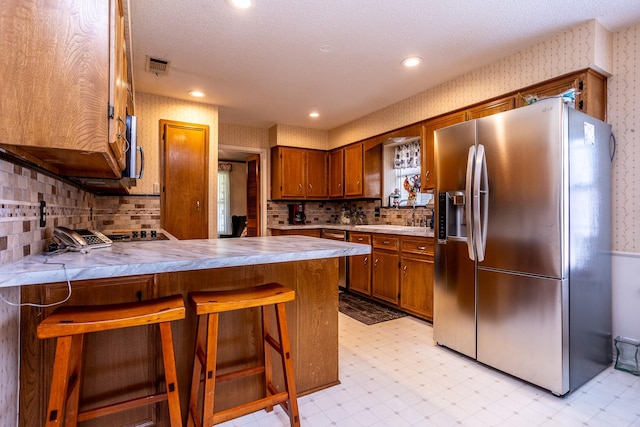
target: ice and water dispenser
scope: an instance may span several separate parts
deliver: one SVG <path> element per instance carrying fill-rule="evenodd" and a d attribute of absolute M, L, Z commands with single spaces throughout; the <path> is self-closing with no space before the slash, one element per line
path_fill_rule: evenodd
<path fill-rule="evenodd" d="M 453 191 L 451 192 L 440 192 L 438 195 L 438 243 L 445 243 L 449 239 L 460 241 L 466 241 L 467 237 L 467 228 L 465 212 L 466 203 L 464 191 Z"/>

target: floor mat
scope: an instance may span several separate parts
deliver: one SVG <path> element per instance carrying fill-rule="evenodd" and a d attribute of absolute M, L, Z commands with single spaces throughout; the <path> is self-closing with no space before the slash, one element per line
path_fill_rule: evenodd
<path fill-rule="evenodd" d="M 367 325 L 372 325 L 378 323 L 406 316 L 407 314 L 398 310 L 386 306 L 348 292 L 339 292 L 339 311 L 344 314 Z"/>

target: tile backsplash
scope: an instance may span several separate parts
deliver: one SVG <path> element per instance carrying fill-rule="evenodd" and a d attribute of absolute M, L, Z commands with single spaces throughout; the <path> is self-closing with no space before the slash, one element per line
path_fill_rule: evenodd
<path fill-rule="evenodd" d="M 15 261 L 32 254 L 39 254 L 47 247 L 47 240 L 52 236 L 54 227 L 61 226 L 72 228 L 88 228 L 91 224 L 92 207 L 95 203 L 95 196 L 67 182 L 41 173 L 33 169 L 0 159 L 0 266 Z M 46 202 L 46 227 L 40 227 L 40 201 Z"/>
<path fill-rule="evenodd" d="M 424 224 L 424 216 L 428 221 L 431 217 L 431 209 L 424 207 L 416 207 L 415 212 L 410 208 L 403 208 L 397 209 L 385 207 L 380 207 L 380 200 L 363 200 L 359 201 L 310 201 L 304 202 L 306 225 L 329 225 L 338 223 L 343 207 L 350 211 L 363 212 L 365 219 L 365 224 L 382 225 L 407 225 L 407 221 L 411 222 L 412 216 L 417 221 L 422 219 Z M 267 205 L 267 227 L 274 225 L 288 225 L 288 205 L 296 202 L 278 201 L 269 201 Z M 376 209 L 379 209 L 379 215 L 376 217 Z"/>
<path fill-rule="evenodd" d="M 95 218 L 95 228 L 98 230 L 135 230 L 160 229 L 160 195 L 147 196 L 141 195 L 128 195 L 126 196 L 97 196 L 94 212 Z"/>

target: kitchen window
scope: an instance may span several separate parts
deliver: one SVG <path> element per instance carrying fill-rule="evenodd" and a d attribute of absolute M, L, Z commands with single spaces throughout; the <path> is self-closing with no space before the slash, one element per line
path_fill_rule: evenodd
<path fill-rule="evenodd" d="M 218 235 L 230 235 L 232 232 L 232 228 L 230 210 L 230 206 L 231 202 L 230 197 L 230 170 L 218 170 Z"/>

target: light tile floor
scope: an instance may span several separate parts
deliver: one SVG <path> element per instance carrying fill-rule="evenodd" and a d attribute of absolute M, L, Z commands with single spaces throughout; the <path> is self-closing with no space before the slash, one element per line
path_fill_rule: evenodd
<path fill-rule="evenodd" d="M 368 326 L 339 313 L 340 385 L 298 398 L 302 427 L 343 426 L 347 427 L 370 426 L 383 427 L 426 426 L 640 426 L 640 377 L 616 370 L 611 366 L 582 387 L 561 399 L 543 390 L 482 365 L 435 344 L 433 340 L 433 329 L 430 324 L 411 317 L 407 317 Z M 227 422 L 222 426 L 267 427 L 289 426 L 289 420 L 279 406 L 272 413 L 261 411 Z"/>

